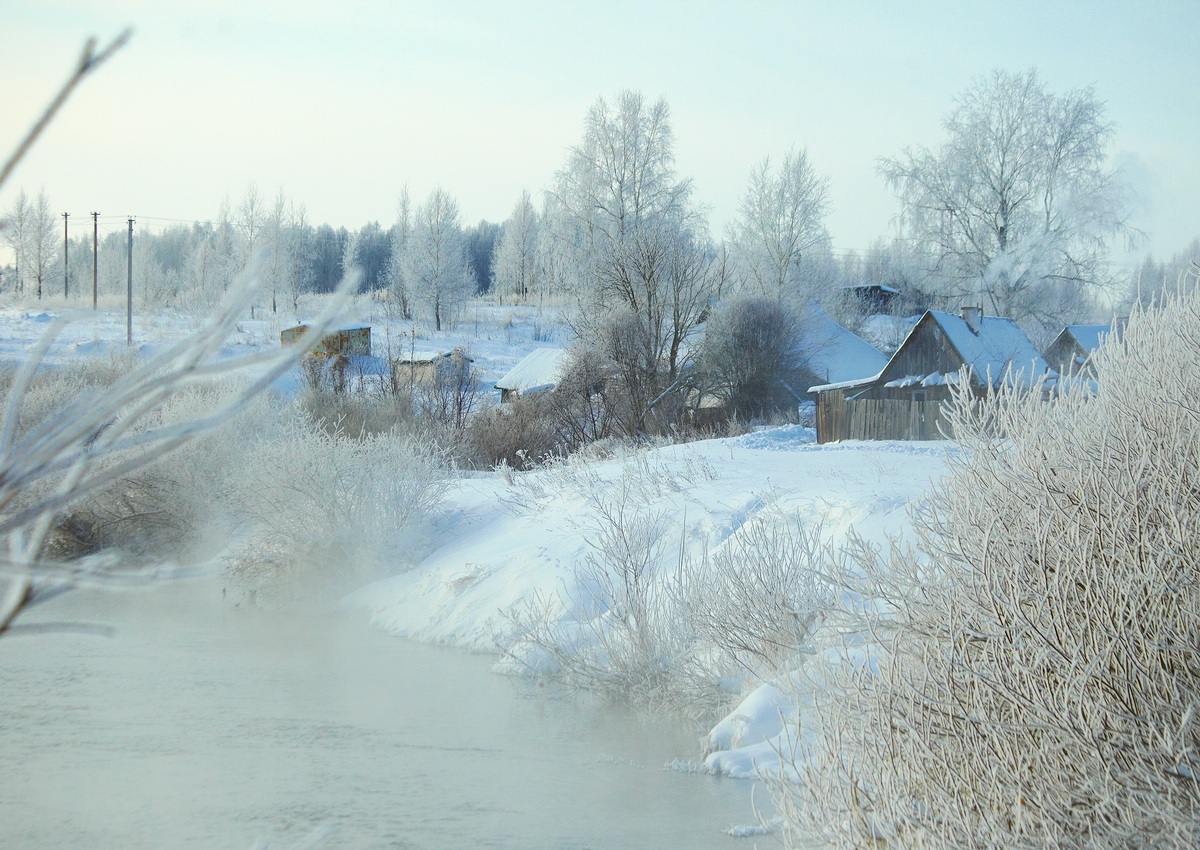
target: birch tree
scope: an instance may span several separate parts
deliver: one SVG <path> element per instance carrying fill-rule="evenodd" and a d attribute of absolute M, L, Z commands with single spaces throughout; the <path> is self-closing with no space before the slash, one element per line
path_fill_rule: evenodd
<path fill-rule="evenodd" d="M 58 257 L 58 236 L 57 223 L 48 197 L 44 190 L 39 192 L 37 198 L 30 204 L 26 245 L 26 260 L 31 273 L 35 280 L 37 297 L 40 301 L 43 293 L 43 283 Z"/>
<path fill-rule="evenodd" d="M 674 138 L 667 101 L 647 103 L 639 92 L 624 91 L 612 105 L 600 97 L 588 112 L 582 143 L 571 150 L 567 163 L 557 176 L 552 198 L 552 233 L 555 244 L 571 261 L 567 282 L 577 301 L 577 331 L 602 343 L 623 374 L 635 411 L 637 429 L 647 427 L 652 408 L 677 386 L 687 339 L 726 278 L 724 265 L 708 238 L 707 224 L 691 203 L 692 181 L 676 176 L 674 160 Z"/>
<path fill-rule="evenodd" d="M 412 298 L 434 322 L 436 330 L 442 330 L 444 324 L 453 319 L 455 312 L 474 290 L 474 283 L 467 263 L 466 248 L 459 206 L 450 194 L 440 187 L 433 191 L 425 202 L 416 210 L 410 248 L 407 253 L 406 274 Z"/>
<path fill-rule="evenodd" d="M 1110 238 L 1136 236 L 1127 223 L 1130 202 L 1119 174 L 1106 161 L 1114 130 L 1091 86 L 1056 96 L 1033 70 L 1018 74 L 998 70 L 970 85 L 944 123 L 947 139 L 938 147 L 905 150 L 900 157 L 880 160 L 879 171 L 901 199 L 903 225 L 928 258 L 930 270 L 950 298 L 979 302 L 992 312 L 1019 320 L 1032 317 L 1051 322 L 1062 320 L 1052 306 L 1070 291 L 1109 283 L 1107 252 Z"/>
<path fill-rule="evenodd" d="M 20 190 L 14 204 L 3 223 L 5 241 L 13 252 L 17 278 L 16 287 L 18 292 L 24 292 L 24 276 L 27 264 L 29 232 L 32 213 L 31 205 L 25 190 Z"/>
<path fill-rule="evenodd" d="M 492 272 L 496 288 L 501 295 L 508 294 L 525 303 L 538 286 L 537 262 L 538 216 L 528 191 L 523 191 L 509 218 L 504 224 L 495 249 Z"/>
<path fill-rule="evenodd" d="M 413 213 L 409 192 L 406 186 L 402 190 L 397 203 L 397 218 L 392 230 L 392 250 L 385 272 L 385 277 L 388 293 L 388 303 L 391 308 L 398 311 L 402 319 L 410 321 L 413 317 L 406 275 L 407 258 L 411 245 L 413 225 Z"/>
<path fill-rule="evenodd" d="M 809 159 L 806 150 L 788 152 L 777 170 L 767 156 L 751 172 L 747 188 L 740 200 L 738 219 L 731 229 L 731 245 L 737 266 L 746 287 L 753 292 L 778 298 L 797 293 L 799 263 L 810 251 L 829 240 L 824 220 L 829 208 L 828 179 L 817 174 Z"/>

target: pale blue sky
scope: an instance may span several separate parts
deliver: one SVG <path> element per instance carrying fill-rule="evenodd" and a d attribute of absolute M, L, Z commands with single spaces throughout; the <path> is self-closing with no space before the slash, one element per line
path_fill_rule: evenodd
<path fill-rule="evenodd" d="M 581 135 L 585 111 L 596 98 L 632 88 L 672 105 L 679 172 L 692 178 L 718 235 L 733 216 L 749 171 L 762 156 L 805 146 L 816 168 L 829 176 L 833 206 L 828 222 L 836 249 L 860 248 L 891 231 L 897 202 L 875 172 L 878 157 L 897 155 L 905 145 L 935 145 L 955 95 L 990 69 L 1037 69 L 1056 93 L 1093 84 L 1118 129 L 1112 150 L 1142 197 L 1134 222 L 1149 235 L 1143 249 L 1168 256 L 1200 233 L 1199 68 L 1195 43 L 1200 29 L 1200 0 L 1164 2 L 767 2 L 535 2 L 448 2 L 191 0 L 188 4 L 132 0 L 0 0 L 1 146 L 11 147 L 61 80 L 88 34 L 107 39 L 129 24 L 136 28 L 132 44 L 82 88 L 0 196 L 0 208 L 8 208 L 17 190 L 45 188 L 57 211 L 70 211 L 81 226 L 92 209 L 159 227 L 164 219 L 214 219 L 225 196 L 235 205 L 251 181 L 266 198 L 280 189 L 307 206 L 311 221 L 356 228 L 373 219 L 389 226 L 402 185 L 418 200 L 439 184 L 457 197 L 467 222 L 505 219 L 523 188 L 539 196 Z"/>

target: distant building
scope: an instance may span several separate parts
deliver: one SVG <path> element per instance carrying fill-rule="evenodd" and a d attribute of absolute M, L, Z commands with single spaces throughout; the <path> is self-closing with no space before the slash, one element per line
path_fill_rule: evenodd
<path fill-rule="evenodd" d="M 852 439 L 927 440 L 942 438 L 945 424 L 943 406 L 960 380 L 960 371 L 966 366 L 968 382 L 976 393 L 982 395 L 989 387 L 1012 386 L 1031 387 L 1053 371 L 1012 319 L 984 317 L 978 308 L 964 308 L 960 316 L 939 311 L 927 311 L 878 374 L 867 378 L 815 386 L 810 389 L 817 397 L 817 422 L 818 442 Z"/>
<path fill-rule="evenodd" d="M 410 387 L 421 385 L 433 385 L 436 381 L 440 370 L 474 362 L 461 347 L 457 347 L 448 351 L 434 350 L 414 350 L 391 360 L 392 381 L 397 388 Z"/>
<path fill-rule="evenodd" d="M 371 328 L 367 326 L 345 326 L 336 330 L 327 331 L 321 338 L 313 349 L 312 355 L 322 359 L 327 359 L 340 355 L 348 356 L 371 355 Z M 280 334 L 281 346 L 298 344 L 312 329 L 311 324 L 302 323 L 282 330 Z"/>
<path fill-rule="evenodd" d="M 1051 367 L 1064 376 L 1094 377 L 1094 370 L 1091 360 L 1092 356 L 1114 329 L 1112 325 L 1067 325 L 1058 335 L 1042 355 Z"/>
<path fill-rule="evenodd" d="M 865 312 L 872 314 L 888 313 L 890 303 L 901 294 L 900 290 L 883 284 L 862 284 L 844 287 L 858 302 Z"/>
<path fill-rule="evenodd" d="M 559 348 L 535 348 L 495 383 L 495 388 L 501 392 L 501 403 L 509 402 L 516 396 L 546 391 L 554 388 L 562 378 L 566 365 L 566 350 Z"/>

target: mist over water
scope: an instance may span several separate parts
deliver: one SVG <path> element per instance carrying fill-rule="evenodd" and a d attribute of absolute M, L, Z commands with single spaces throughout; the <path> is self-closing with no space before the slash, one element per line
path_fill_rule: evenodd
<path fill-rule="evenodd" d="M 283 848 L 324 826 L 324 847 L 723 848 L 745 846 L 723 832 L 732 825 L 752 822 L 751 784 L 663 770 L 666 761 L 698 758 L 698 731 L 637 718 L 629 713 L 490 673 L 492 657 L 407 642 L 370 630 L 350 616 L 300 616 L 233 607 L 221 600 L 219 586 L 189 581 L 136 592 L 78 591 L 35 609 L 21 622 L 84 621 L 115 626 L 113 638 L 54 633 L 0 639 L 0 742 L 8 764 L 0 784 L 0 843 L 3 847 L 248 848 L 260 842 Z"/>

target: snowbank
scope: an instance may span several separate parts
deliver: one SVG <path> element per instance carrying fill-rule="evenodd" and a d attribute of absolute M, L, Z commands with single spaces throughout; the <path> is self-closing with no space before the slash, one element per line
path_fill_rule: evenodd
<path fill-rule="evenodd" d="M 851 528 L 874 541 L 905 533 L 909 523 L 907 509 L 941 473 L 950 443 L 848 442 L 817 446 L 811 429 L 788 425 L 739 437 L 655 448 L 603 461 L 572 461 L 530 473 L 465 478 L 455 482 L 446 498 L 435 550 L 414 569 L 362 588 L 347 599 L 348 604 L 366 611 L 373 625 L 399 636 L 490 652 L 509 641 L 507 612 L 540 599 L 568 623 L 587 605 L 587 588 L 579 586 L 576 567 L 587 555 L 595 533 L 595 501 L 599 493 L 638 487 L 639 510 L 674 524 L 677 544 L 693 551 L 713 551 L 766 509 L 782 510 L 821 530 L 830 543 L 843 541 Z M 753 777 L 756 770 L 779 768 L 776 751 L 795 731 L 784 727 L 784 717 L 795 716 L 794 689 L 770 682 L 754 691 L 709 735 L 706 769 L 733 777 Z"/>

